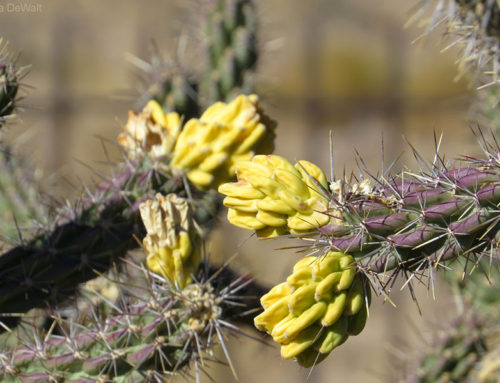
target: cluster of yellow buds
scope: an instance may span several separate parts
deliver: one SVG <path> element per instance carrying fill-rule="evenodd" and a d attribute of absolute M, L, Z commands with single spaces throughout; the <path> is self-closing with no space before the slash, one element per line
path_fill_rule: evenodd
<path fill-rule="evenodd" d="M 192 119 L 186 123 L 176 142 L 171 163 L 173 168 L 185 171 L 189 180 L 200 188 L 215 187 L 234 178 L 236 163 L 243 160 L 250 160 L 252 156 L 259 153 L 266 154 L 273 152 L 276 123 L 263 113 L 258 104 L 258 97 L 254 95 L 247 96 L 241 95 L 228 104 L 217 102 L 208 108 L 199 119 Z"/>
<path fill-rule="evenodd" d="M 159 158 L 163 158 L 171 152 L 181 128 L 182 120 L 176 112 L 165 114 L 162 108 L 156 101 L 150 100 L 141 112 L 137 115 L 133 110 L 129 111 L 129 117 L 123 132 L 118 135 L 118 143 L 125 148 L 129 156 L 133 158 L 142 155 L 147 154 L 155 159 Z"/>
<path fill-rule="evenodd" d="M 176 113 L 164 113 L 160 105 L 155 101 L 150 101 L 138 116 L 131 110 L 125 130 L 118 136 L 118 142 L 134 157 L 139 153 L 145 153 L 156 159 L 170 156 L 170 168 L 182 171 L 193 184 L 202 189 L 213 188 L 234 178 L 236 162 L 243 160 L 250 160 L 254 154 L 267 154 L 273 152 L 276 123 L 266 116 L 258 104 L 258 97 L 254 95 L 247 96 L 241 95 L 229 103 L 217 102 L 208 108 L 199 119 L 190 119 L 181 130 L 182 118 Z"/>
<path fill-rule="evenodd" d="M 181 198 L 174 194 L 169 194 L 165 197 L 157 193 L 155 200 L 146 200 L 139 206 L 140 212 L 147 234 L 143 241 L 143 245 L 148 255 L 146 262 L 148 268 L 157 273 L 162 275 L 172 284 L 182 288 L 193 281 L 192 276 L 196 271 L 200 263 L 200 255 L 199 242 L 193 239 L 197 238 L 197 234 L 193 226 L 190 208 L 186 200 Z"/>
<path fill-rule="evenodd" d="M 272 237 L 289 233 L 300 233 L 309 232 L 327 224 L 330 219 L 328 212 L 328 200 L 324 193 L 328 188 L 326 177 L 321 169 L 308 161 L 300 161 L 294 166 L 284 158 L 276 155 L 256 155 L 249 161 L 241 161 L 236 164 L 237 182 L 223 184 L 218 188 L 219 192 L 227 196 L 223 203 L 228 209 L 228 219 L 233 225 L 251 230 L 256 230 L 259 237 Z"/>
<path fill-rule="evenodd" d="M 333 349 L 345 342 L 349 335 L 358 335 L 365 326 L 367 315 L 367 307 L 370 301 L 370 289 L 366 280 L 356 269 L 356 264 L 352 256 L 338 252 L 330 252 L 324 256 L 303 258 L 296 263 L 291 274 L 285 282 L 277 285 L 261 298 L 261 303 L 264 309 L 263 313 L 254 318 L 255 325 L 259 330 L 268 332 L 275 341 L 281 344 L 281 354 L 284 359 L 295 358 L 302 366 L 309 367 L 323 360 Z"/>

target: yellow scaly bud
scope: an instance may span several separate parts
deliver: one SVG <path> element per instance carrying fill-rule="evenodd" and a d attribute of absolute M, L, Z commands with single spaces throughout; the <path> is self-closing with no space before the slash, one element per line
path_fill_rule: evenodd
<path fill-rule="evenodd" d="M 309 366 L 324 359 L 327 354 L 340 345 L 351 335 L 357 335 L 364 327 L 367 317 L 367 306 L 370 302 L 370 290 L 365 277 L 357 272 L 356 263 L 352 256 L 339 252 L 331 252 L 319 257 L 310 256 L 297 261 L 293 268 L 293 272 L 284 283 L 277 285 L 260 299 L 265 311 L 254 319 L 257 328 L 270 334 L 276 342 L 281 344 L 281 354 L 284 359 L 295 358 L 302 366 Z"/>
<path fill-rule="evenodd" d="M 254 155 L 261 153 L 266 154 L 273 150 L 274 131 L 276 124 L 265 115 L 258 104 L 258 97 L 254 95 L 247 96 L 241 95 L 228 104 L 218 102 L 209 107 L 198 119 L 190 119 L 178 136 L 173 152 L 171 163 L 172 168 L 184 171 L 190 181 L 200 188 L 204 189 L 217 186 L 234 178 L 236 165 L 239 161 L 248 160 Z"/>
<path fill-rule="evenodd" d="M 327 196 L 324 195 L 328 185 L 324 174 L 317 166 L 306 161 L 302 161 L 294 166 L 288 161 L 282 157 L 274 155 L 256 155 L 251 160 L 239 162 L 235 165 L 238 182 L 224 184 L 219 187 L 219 192 L 227 196 L 223 204 L 229 208 L 228 219 L 237 226 L 248 228 L 254 227 L 259 237 L 269 238 L 275 235 L 291 233 L 297 234 L 310 232 L 329 223 L 330 219 Z M 234 204 L 234 198 L 240 200 L 245 199 L 248 205 L 251 200 L 255 201 L 257 210 L 251 214 L 261 225 L 252 220 L 252 225 L 247 224 L 239 219 L 235 219 L 238 215 L 233 211 L 249 212 L 245 204 Z M 255 208 L 254 204 L 250 205 Z"/>

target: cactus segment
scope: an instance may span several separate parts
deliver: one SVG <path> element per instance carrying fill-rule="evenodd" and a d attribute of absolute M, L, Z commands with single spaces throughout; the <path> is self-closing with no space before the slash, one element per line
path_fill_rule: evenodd
<path fill-rule="evenodd" d="M 223 331 L 235 329 L 227 321 L 234 315 L 243 315 L 253 305 L 248 301 L 243 301 L 235 308 L 231 300 L 245 297 L 252 289 L 251 282 L 242 276 L 227 283 L 223 282 L 225 271 L 217 270 L 218 278 L 204 278 L 198 275 L 200 281 L 179 289 L 169 284 L 160 276 L 144 270 L 148 288 L 139 294 L 121 281 L 122 296 L 126 297 L 126 301 L 110 304 L 104 317 L 96 309 L 75 319 L 66 319 L 54 314 L 52 325 L 47 333 L 33 329 L 33 339 L 20 341 L 14 349 L 0 351 L 0 380 L 7 382 L 46 382 L 50 381 L 65 382 L 162 382 L 188 364 L 203 365 L 204 354 L 213 346 L 217 338 L 224 345 Z"/>
<path fill-rule="evenodd" d="M 227 101 L 233 98 L 237 93 L 250 93 L 254 91 L 253 86 L 258 55 L 256 37 L 256 13 L 253 2 L 249 0 L 216 0 L 210 5 L 205 30 L 205 42 L 206 60 L 200 92 L 204 101 L 210 103 L 216 101 Z"/>

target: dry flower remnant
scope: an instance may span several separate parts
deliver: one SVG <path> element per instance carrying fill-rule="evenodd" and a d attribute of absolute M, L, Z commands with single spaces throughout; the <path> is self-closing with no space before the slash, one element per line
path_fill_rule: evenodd
<path fill-rule="evenodd" d="M 174 194 L 170 194 L 165 197 L 157 193 L 155 200 L 148 200 L 142 203 L 139 208 L 147 233 L 143 241 L 143 245 L 148 255 L 146 263 L 149 269 L 165 277 L 169 282 L 182 288 L 193 281 L 192 275 L 197 271 L 200 261 L 199 237 L 193 225 L 190 209 L 186 200 L 181 198 Z"/>
<path fill-rule="evenodd" d="M 181 127 L 181 118 L 177 113 L 173 112 L 165 114 L 159 104 L 155 100 L 150 100 L 141 112 L 137 115 L 133 110 L 129 111 L 129 118 L 124 130 L 118 137 L 119 144 L 123 146 L 131 157 L 147 154 L 154 158 L 161 158 L 167 156 L 171 151 Z"/>

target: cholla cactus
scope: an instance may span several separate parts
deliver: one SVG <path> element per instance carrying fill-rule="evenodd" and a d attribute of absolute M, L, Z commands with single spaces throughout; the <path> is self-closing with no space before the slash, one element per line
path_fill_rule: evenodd
<path fill-rule="evenodd" d="M 254 319 L 255 326 L 260 330 L 268 332 L 276 342 L 281 344 L 281 354 L 284 359 L 294 358 L 303 366 L 310 367 L 324 359 L 332 350 L 345 342 L 350 335 L 358 335 L 365 326 L 370 298 L 370 289 L 363 276 L 356 273 L 356 264 L 351 256 L 336 252 L 330 252 L 320 258 L 312 257 L 304 257 L 296 263 L 287 281 L 272 288 L 272 289 L 260 299 L 265 311 Z"/>
<path fill-rule="evenodd" d="M 240 95 L 232 103 L 225 104 L 221 102 L 216 103 L 206 110 L 199 119 L 193 119 L 188 121 L 176 141 L 171 162 L 172 168 L 185 171 L 189 180 L 201 188 L 215 187 L 229 179 L 234 177 L 236 163 L 250 158 L 257 153 L 269 154 L 274 148 L 274 130 L 277 124 L 267 116 L 259 106 L 257 96 L 253 95 L 247 96 Z"/>
<path fill-rule="evenodd" d="M 255 72 L 258 55 L 257 42 L 257 24 L 255 7 L 252 0 L 209 0 L 204 3 L 201 24 L 203 24 L 205 33 L 200 54 L 203 66 L 198 74 L 193 70 L 186 70 L 181 57 L 177 59 L 164 59 L 155 46 L 150 62 L 133 57 L 132 62 L 141 70 L 139 74 L 142 79 L 140 86 L 140 106 L 144 105 L 148 100 L 153 99 L 167 112 L 177 112 L 187 120 L 197 117 L 203 107 L 207 107 L 218 101 L 229 101 L 241 93 L 249 94 L 254 92 Z"/>
<path fill-rule="evenodd" d="M 166 112 L 176 112 L 188 119 L 198 116 L 200 111 L 200 105 L 198 93 L 198 83 L 195 76 L 191 73 L 186 72 L 182 69 L 183 65 L 178 65 L 172 61 L 163 58 L 155 46 L 149 63 L 136 57 L 131 58 L 134 65 L 140 69 L 139 76 L 141 78 L 138 103 L 141 107 L 146 104 L 152 99 L 156 101 Z"/>
<path fill-rule="evenodd" d="M 322 220 L 303 220 L 316 229 L 294 236 L 308 241 L 311 245 L 310 256 L 317 255 L 320 268 L 326 253 L 340 251 L 354 258 L 357 270 L 369 281 L 369 286 L 384 295 L 388 294 L 392 285 L 391 281 L 401 274 L 407 278 L 410 287 L 414 275 L 420 276 L 428 270 L 431 280 L 435 269 L 445 262 L 461 257 L 471 260 L 494 256 L 498 227 L 500 220 L 497 206 L 500 201 L 500 155 L 494 146 L 481 141 L 487 156 L 486 161 L 467 157 L 467 167 L 452 169 L 438 165 L 443 163 L 437 155 L 435 164 L 426 165 L 427 173 L 414 174 L 405 172 L 399 177 L 378 180 L 366 178 L 358 182 L 350 182 L 346 179 L 332 181 L 327 191 L 323 173 L 315 170 L 309 173 L 309 187 L 321 201 L 321 208 L 313 211 L 324 216 Z M 281 190 L 297 191 L 298 177 L 282 177 L 279 169 L 293 169 L 286 161 L 280 160 L 278 167 L 247 165 L 242 166 L 242 180 L 249 182 L 239 188 L 232 184 L 224 184 L 218 189 L 224 193 L 227 187 L 230 209 L 251 209 L 247 216 L 256 221 L 260 201 L 272 191 L 282 198 Z M 271 325 L 255 324 L 273 335 L 274 326 L 288 315 L 283 305 L 279 316 L 270 321 Z M 253 230 L 260 230 L 263 226 L 245 225 L 236 220 L 237 225 Z M 267 161 L 265 156 L 257 156 L 255 164 Z M 251 177 L 246 178 L 246 168 L 252 168 Z M 390 273 L 384 282 L 379 274 Z M 306 337 L 310 342 L 314 336 L 312 331 Z M 254 185 L 267 188 L 265 194 Z M 270 162 L 276 161 L 280 157 L 270 156 Z M 230 211 L 228 219 L 235 222 Z M 319 300 L 313 307 L 320 307 Z M 296 197 L 293 201 L 299 203 L 300 199 Z M 289 294 L 284 287 L 283 294 Z M 313 322 L 322 316 L 322 312 Z"/>
<path fill-rule="evenodd" d="M 473 314 L 464 313 L 452 321 L 447 328 L 441 331 L 441 335 L 436 337 L 433 342 L 424 349 L 417 359 L 413 361 L 406 374 L 400 382 L 413 383 L 454 382 L 485 382 L 484 378 L 478 379 L 473 378 L 479 368 L 487 353 L 487 346 L 489 334 L 485 331 L 486 327 L 484 322 L 479 319 Z M 484 369 L 479 375 L 486 376 L 491 370 L 486 373 Z"/>
<path fill-rule="evenodd" d="M 132 112 L 124 132 L 117 139 L 132 157 L 147 155 L 159 160 L 171 154 L 169 161 L 165 161 L 165 165 L 174 170 L 185 172 L 188 179 L 198 187 L 203 189 L 212 188 L 232 178 L 235 173 L 235 164 L 240 161 L 250 159 L 256 153 L 268 153 L 273 152 L 276 123 L 269 118 L 259 106 L 257 95 L 247 96 L 241 95 L 228 104 L 218 102 L 208 108 L 199 119 L 190 119 L 181 130 L 181 117 L 175 112 L 165 114 L 155 101 L 151 101 L 139 116 Z"/>
<path fill-rule="evenodd" d="M 455 40 L 450 46 L 458 45 L 461 49 L 461 57 L 459 61 L 460 74 L 463 75 L 471 67 L 476 69 L 478 73 L 484 73 L 491 76 L 491 80 L 482 83 L 481 87 L 497 84 L 500 73 L 500 4 L 495 0 L 421 0 L 417 8 L 418 10 L 414 18 L 421 18 L 427 14 L 428 8 L 433 8 L 431 16 L 422 20 L 422 24 L 426 25 L 428 33 L 443 24 L 447 27 L 447 36 L 452 36 Z"/>
<path fill-rule="evenodd" d="M 73 294 L 76 285 L 94 277 L 96 271 L 103 272 L 115 261 L 137 246 L 133 236 L 143 238 L 144 231 L 139 215 L 139 205 L 143 200 L 153 199 L 157 192 L 163 195 L 173 193 L 189 199 L 194 208 L 193 217 L 199 226 L 210 222 L 220 207 L 219 198 L 214 191 L 207 190 L 211 182 L 227 182 L 234 176 L 229 172 L 236 156 L 248 157 L 263 150 L 270 150 L 274 136 L 274 126 L 258 105 L 255 97 L 241 97 L 229 104 L 217 104 L 208 111 L 206 120 L 195 120 L 185 125 L 174 141 L 178 120 L 173 114 L 165 114 L 154 102 L 149 104 L 139 116 L 132 114 L 125 133 L 120 136 L 120 141 L 124 143 L 130 159 L 122 165 L 114 178 L 100 185 L 94 193 L 74 207 L 61 209 L 50 226 L 42 229 L 38 235 L 0 256 L 0 313 L 20 313 L 44 304 L 47 300 L 58 301 Z M 178 153 L 190 150 L 198 155 L 185 164 Z M 218 127 L 210 130 L 214 143 L 210 154 L 205 150 L 211 142 L 205 134 L 205 126 Z M 203 182 L 191 175 L 196 171 L 204 174 Z M 191 179 L 196 187 L 188 186 L 185 176 Z M 211 153 L 219 155 L 219 161 L 212 161 Z M 163 148 L 171 144 L 175 141 L 171 152 Z M 11 325 L 15 323 L 15 319 L 3 322 Z M 196 190 L 198 186 L 203 187 L 205 191 Z M 213 166 L 206 167 L 210 159 Z"/>
<path fill-rule="evenodd" d="M 180 116 L 176 112 L 164 113 L 160 105 L 156 101 L 150 100 L 143 110 L 138 115 L 133 111 L 129 111 L 129 117 L 123 132 L 118 135 L 118 143 L 125 148 L 130 157 L 134 158 L 146 155 L 154 159 L 161 159 L 167 156 L 171 152 L 182 126 L 182 121 Z"/>
<path fill-rule="evenodd" d="M 110 304 L 104 318 L 96 310 L 82 316 L 76 321 L 63 319 L 59 316 L 54 316 L 52 325 L 46 334 L 33 329 L 34 339 L 20 342 L 13 350 L 0 350 L 0 379 L 5 382 L 108 382 L 113 381 L 136 382 L 164 382 L 167 377 L 179 371 L 184 366 L 194 362 L 198 374 L 203 362 L 204 353 L 209 353 L 214 343 L 213 337 L 217 337 L 225 348 L 223 331 L 232 327 L 226 321 L 234 314 L 243 314 L 247 307 L 238 306 L 236 313 L 231 302 L 236 296 L 244 297 L 250 281 L 240 278 L 225 286 L 215 286 L 216 279 L 200 276 L 201 282 L 191 284 L 182 289 L 175 288 L 160 276 L 146 272 L 148 288 L 140 294 L 121 282 L 124 300 Z"/>

